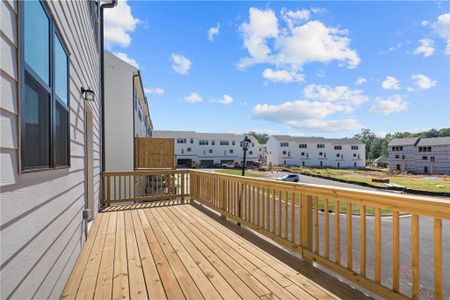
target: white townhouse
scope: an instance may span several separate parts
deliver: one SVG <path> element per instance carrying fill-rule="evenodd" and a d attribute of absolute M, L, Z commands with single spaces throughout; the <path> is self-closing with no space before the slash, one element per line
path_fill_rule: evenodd
<path fill-rule="evenodd" d="M 1 123 L 0 144 L 1 160 L 0 243 L 1 247 L 0 290 L 2 299 L 56 299 L 60 297 L 85 240 L 89 229 L 88 222 L 98 212 L 101 189 L 103 119 L 102 74 L 101 70 L 103 41 L 102 37 L 103 9 L 116 6 L 116 1 L 19 1 L 11 0 L 0 3 L 1 19 L 0 39 L 1 43 L 1 100 L 0 105 Z"/>
<path fill-rule="evenodd" d="M 105 66 L 104 70 L 105 74 L 105 171 L 129 171 L 134 170 L 134 149 L 135 145 L 134 140 L 135 137 L 151 137 L 153 127 L 147 100 L 145 94 L 140 71 L 135 67 L 117 57 L 109 52 L 105 51 Z"/>
<path fill-rule="evenodd" d="M 266 145 L 267 149 L 267 163 L 276 166 L 292 166 L 315 167 L 344 168 L 365 168 L 365 145 L 358 140 L 345 138 L 341 139 L 329 139 L 321 137 L 301 137 L 285 135 L 274 135 L 269 138 Z"/>
<path fill-rule="evenodd" d="M 207 167 L 218 164 L 242 162 L 243 156 L 243 151 L 239 143 L 244 139 L 244 135 L 237 134 L 217 133 L 201 133 L 193 131 L 176 131 L 154 130 L 152 136 L 156 138 L 171 138 L 175 139 L 175 153 L 177 161 L 177 166 L 191 166 L 193 161 L 200 166 Z M 264 151 L 263 146 L 253 136 L 249 136 L 251 143 L 247 152 L 246 160 L 256 162 L 262 160 Z"/>
<path fill-rule="evenodd" d="M 406 171 L 416 173 L 423 173 L 450 174 L 450 137 L 436 137 L 434 138 L 410 138 L 394 139 L 388 144 L 389 160 L 389 169 L 393 171 L 405 172 Z"/>

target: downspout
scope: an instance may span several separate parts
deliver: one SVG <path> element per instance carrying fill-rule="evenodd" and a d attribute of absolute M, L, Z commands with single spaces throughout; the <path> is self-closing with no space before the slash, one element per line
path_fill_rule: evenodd
<path fill-rule="evenodd" d="M 105 80 L 104 75 L 104 8 L 114 8 L 117 4 L 119 0 L 113 0 L 108 3 L 101 3 L 99 0 L 100 6 L 100 82 L 100 87 L 101 95 L 100 99 L 101 113 L 100 120 L 101 118 L 101 169 L 103 173 L 105 170 L 105 147 L 104 149 L 105 141 L 105 112 L 104 81 Z"/>

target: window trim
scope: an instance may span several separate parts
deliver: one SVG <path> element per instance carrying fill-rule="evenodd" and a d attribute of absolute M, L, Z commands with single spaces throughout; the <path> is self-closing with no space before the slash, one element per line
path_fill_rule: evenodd
<path fill-rule="evenodd" d="M 18 39 L 19 43 L 18 52 L 18 116 L 19 120 L 18 125 L 18 173 L 20 174 L 53 170 L 68 169 L 71 167 L 71 142 L 70 129 L 71 125 L 70 120 L 70 59 L 71 55 L 59 29 L 46 3 L 41 0 L 38 0 L 49 21 L 49 72 L 50 76 L 48 86 L 39 76 L 25 61 L 25 50 L 24 46 L 25 30 L 24 1 L 18 1 L 18 15 L 20 20 L 18 24 Z M 25 96 L 25 79 L 26 73 L 29 73 L 32 79 L 49 94 L 49 106 L 50 110 L 49 115 L 50 130 L 49 135 L 49 147 L 50 151 L 49 156 L 50 166 L 38 166 L 25 168 L 22 160 L 22 154 L 24 119 L 22 116 L 22 109 L 24 106 Z M 56 108 L 57 102 L 67 110 L 67 165 L 56 165 L 56 121 Z M 55 53 L 54 49 L 55 45 L 55 38 L 58 38 L 63 50 L 66 54 L 67 72 L 67 104 L 63 103 L 59 96 L 56 95 L 55 84 Z"/>

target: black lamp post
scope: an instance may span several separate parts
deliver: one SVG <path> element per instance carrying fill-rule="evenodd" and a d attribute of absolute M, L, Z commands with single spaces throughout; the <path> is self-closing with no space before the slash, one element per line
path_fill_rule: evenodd
<path fill-rule="evenodd" d="M 249 147 L 249 145 L 251 142 L 251 140 L 247 137 L 249 136 L 245 136 L 243 141 L 240 142 L 240 145 L 243 150 L 243 159 L 242 172 L 242 176 L 245 176 L 246 158 L 246 153 Z"/>

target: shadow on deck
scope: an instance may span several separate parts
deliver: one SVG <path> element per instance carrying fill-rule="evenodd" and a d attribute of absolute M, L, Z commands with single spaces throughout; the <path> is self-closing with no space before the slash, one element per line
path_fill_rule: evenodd
<path fill-rule="evenodd" d="M 97 216 L 87 240 L 78 259 L 61 298 L 104 299 L 118 298 L 191 299 L 245 299 L 268 298 L 291 299 L 316 299 L 330 298 L 361 299 L 367 297 L 362 293 L 341 282 L 245 229 L 239 227 L 198 204 L 182 204 L 180 200 L 169 200 L 148 203 L 109 207 Z"/>

